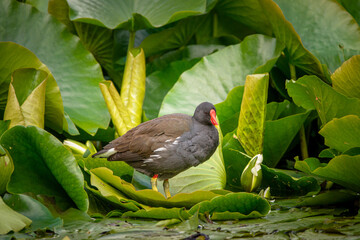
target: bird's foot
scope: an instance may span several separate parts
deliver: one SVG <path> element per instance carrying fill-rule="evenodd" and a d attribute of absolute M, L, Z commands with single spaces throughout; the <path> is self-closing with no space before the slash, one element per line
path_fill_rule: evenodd
<path fill-rule="evenodd" d="M 165 179 L 163 183 L 164 193 L 165 191 L 166 198 L 170 198 L 171 196 L 169 188 L 169 183 L 168 179 Z"/>
<path fill-rule="evenodd" d="M 157 182 L 158 174 L 155 174 L 151 179 L 152 190 L 157 191 L 158 193 Z"/>

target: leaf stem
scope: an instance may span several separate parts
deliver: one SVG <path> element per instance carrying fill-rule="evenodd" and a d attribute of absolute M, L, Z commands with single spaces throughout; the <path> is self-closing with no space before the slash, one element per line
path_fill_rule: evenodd
<path fill-rule="evenodd" d="M 308 153 L 306 137 L 304 125 L 302 125 L 299 132 L 300 142 L 300 147 L 301 151 L 302 159 L 305 159 L 309 157 Z M 293 64 L 289 64 L 291 79 L 296 81 L 296 70 L 294 65 Z"/>
<path fill-rule="evenodd" d="M 129 40 L 128 47 L 128 51 L 129 51 L 134 48 L 135 38 L 135 36 L 136 32 L 134 31 L 130 31 Z"/>

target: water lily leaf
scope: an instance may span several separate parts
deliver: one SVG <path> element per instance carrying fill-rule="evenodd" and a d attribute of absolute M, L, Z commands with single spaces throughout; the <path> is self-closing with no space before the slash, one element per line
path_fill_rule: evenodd
<path fill-rule="evenodd" d="M 306 48 L 320 60 L 320 62 L 326 64 L 332 72 L 342 64 L 342 62 L 352 56 L 354 51 L 359 53 L 360 47 L 360 30 L 359 26 L 350 14 L 339 4 L 335 1 L 322 0 L 318 1 L 304 0 L 306 1 L 298 0 L 291 3 L 285 0 L 275 0 L 274 2 L 278 4 L 287 21 L 289 21 L 301 39 L 301 41 Z"/>
<path fill-rule="evenodd" d="M 318 194 L 319 195 L 309 197 L 301 198 L 299 198 L 296 204 L 296 206 L 300 207 L 305 206 L 323 206 L 332 205 L 354 201 L 356 198 L 356 193 L 355 193 L 351 191 L 342 189 L 338 190 L 333 190 Z"/>
<path fill-rule="evenodd" d="M 202 202 L 196 205 L 189 210 L 189 214 L 194 214 L 196 210 L 200 213 L 206 213 L 210 215 L 212 220 L 221 220 L 238 219 L 255 218 L 262 217 L 268 214 L 270 210 L 270 205 L 267 200 L 255 194 L 247 193 L 241 192 L 243 193 L 230 193 L 224 196 L 220 196 L 216 197 L 211 200 Z"/>
<path fill-rule="evenodd" d="M 2 198 L 0 196 L 0 213 L 1 211 L 0 218 L 0 234 L 6 234 L 11 231 L 17 232 L 30 225 L 32 221 L 30 219 L 19 213 L 18 213 L 5 204 Z"/>
<path fill-rule="evenodd" d="M 110 118 L 103 99 L 98 85 L 103 79 L 100 66 L 95 60 L 91 53 L 87 51 L 81 43 L 79 39 L 66 30 L 63 24 L 62 24 L 46 13 L 39 12 L 29 5 L 9 0 L 1 1 L 0 14 L 0 25 L 6 26 L 14 31 L 1 31 L 0 36 L 0 41 L 11 41 L 23 46 L 33 52 L 38 58 L 49 69 L 56 81 L 60 90 L 63 102 L 64 110 L 75 124 L 90 134 L 94 135 L 99 128 L 107 128 Z M 48 34 L 45 39 L 41 34 L 32 34 L 40 29 Z M 56 43 L 56 49 L 54 50 L 54 43 Z"/>
<path fill-rule="evenodd" d="M 33 126 L 26 127 L 20 126 L 15 126 L 4 133 L 0 140 L 0 144 L 9 152 L 14 164 L 14 171 L 8 184 L 7 189 L 10 193 L 26 193 L 28 192 L 55 197 L 58 205 L 62 208 L 70 207 L 74 202 L 80 210 L 85 211 L 88 209 L 88 199 L 84 187 L 83 175 L 72 154 L 64 147 L 60 141 L 46 131 Z"/>
<path fill-rule="evenodd" d="M 260 154 L 263 152 L 264 130 L 265 121 L 267 97 L 269 81 L 269 74 L 257 74 L 255 75 L 248 75 L 246 78 L 244 93 L 242 102 L 237 131 L 237 135 L 238 139 L 246 152 L 250 157 L 254 157 L 256 154 Z"/>
<path fill-rule="evenodd" d="M 128 51 L 123 80 L 121 88 L 121 98 L 125 107 L 126 107 L 129 113 L 130 119 L 134 126 L 138 126 L 141 122 L 143 101 L 145 96 L 145 84 L 146 80 L 145 59 L 145 55 L 142 49 L 132 49 Z"/>
<path fill-rule="evenodd" d="M 353 115 L 348 115 L 337 120 L 336 118 L 329 122 L 321 129 L 319 133 L 325 138 L 325 144 L 330 147 L 335 149 L 341 152 L 344 152 L 352 148 L 356 147 L 360 147 L 360 140 L 358 136 L 360 135 L 360 117 Z"/>
<path fill-rule="evenodd" d="M 258 32 L 271 36 L 275 36 L 277 40 L 283 43 L 286 47 L 286 54 L 289 59 L 289 62 L 310 74 L 315 74 L 322 78 L 324 75 L 320 62 L 314 55 L 305 48 L 301 41 L 300 37 L 290 22 L 285 17 L 281 9 L 274 1 L 266 0 L 244 1 L 234 1 L 229 0 L 225 1 L 221 1 L 216 7 L 220 14 L 226 15 L 235 20 L 253 29 Z"/>
<path fill-rule="evenodd" d="M 134 212 L 127 212 L 122 215 L 122 217 L 129 217 L 144 218 L 155 219 L 159 219 L 163 220 L 164 219 L 179 219 L 183 221 L 188 219 L 192 216 L 183 208 L 169 208 L 171 209 L 159 207 L 157 208 L 152 208 L 148 210 L 142 209 L 138 211 Z"/>
<path fill-rule="evenodd" d="M 130 114 L 124 104 L 122 100 L 113 83 L 114 82 L 108 81 L 104 81 L 99 84 L 102 93 L 111 116 L 114 125 L 117 132 L 120 136 L 124 134 L 133 127 L 135 127 L 130 118 Z"/>
<path fill-rule="evenodd" d="M 319 160 L 315 158 L 309 158 L 302 161 L 296 161 L 295 166 L 296 169 L 306 172 L 319 177 L 326 179 L 360 193 L 360 177 L 358 173 L 360 170 L 360 155 L 352 156 L 345 155 L 341 155 L 334 158 L 326 165 L 321 164 Z"/>
<path fill-rule="evenodd" d="M 45 99 L 46 86 L 48 75 L 45 71 L 33 69 L 19 69 L 13 72 L 12 77 L 12 81 L 9 88 L 8 99 L 4 114 L 4 120 L 11 120 L 10 128 L 17 125 L 27 126 L 32 125 L 36 126 L 40 128 L 44 128 Z"/>
<path fill-rule="evenodd" d="M 360 3 L 358 1 L 346 0 L 338 0 L 339 3 L 353 16 L 359 25 L 360 25 L 360 12 L 358 11 L 360 8 Z"/>
<path fill-rule="evenodd" d="M 279 169 L 275 169 L 262 165 L 263 175 L 263 180 L 260 188 L 264 189 L 270 187 L 272 196 L 281 196 L 285 197 L 292 196 L 299 196 L 309 194 L 317 194 L 320 190 L 320 186 L 315 178 L 310 176 L 304 176 L 297 178 L 291 176 L 284 172 Z"/>
<path fill-rule="evenodd" d="M 101 26 L 105 26 L 110 29 L 119 28 L 124 28 L 132 31 L 144 28 L 148 28 L 159 27 L 178 20 L 185 17 L 192 15 L 204 13 L 206 9 L 206 1 L 202 0 L 188 0 L 180 2 L 172 0 L 173 1 L 158 1 L 143 5 L 141 1 L 124 0 L 126 1 L 109 1 L 100 4 L 99 2 L 92 0 L 70 0 L 68 1 L 70 8 L 70 19 L 73 21 L 81 21 Z"/>
<path fill-rule="evenodd" d="M 147 76 L 146 81 L 146 90 L 144 102 L 143 107 L 145 114 L 148 119 L 152 119 L 157 117 L 160 109 L 161 104 L 164 98 L 167 93 L 173 86 L 176 82 L 181 74 L 192 67 L 198 62 L 198 59 L 194 59 L 189 61 L 183 60 L 185 61 L 176 61 L 171 63 L 165 68 L 160 71 L 156 71 Z"/>
<path fill-rule="evenodd" d="M 70 21 L 69 16 L 69 6 L 66 0 L 48 0 L 48 2 L 46 10 L 42 12 L 47 12 L 53 16 L 58 20 L 64 24 L 69 30 L 70 32 L 75 33 L 76 33 L 75 27 L 73 22 Z"/>
<path fill-rule="evenodd" d="M 12 161 L 8 154 L 7 154 L 5 150 L 5 155 L 2 155 L 0 152 L 0 195 L 1 195 L 6 192 L 6 187 L 10 179 L 10 177 L 14 169 L 14 166 Z"/>
<path fill-rule="evenodd" d="M 332 81 L 333 85 L 333 88 L 337 91 L 348 97 L 353 97 L 360 98 L 360 71 L 358 67 L 360 63 L 360 55 L 357 55 L 352 57 L 348 60 L 343 63 L 331 76 Z"/>
<path fill-rule="evenodd" d="M 214 197 L 220 194 L 210 191 L 198 191 L 191 193 L 183 193 L 177 194 L 170 198 L 166 199 L 163 194 L 149 189 L 140 190 L 136 191 L 133 185 L 123 180 L 119 176 L 114 176 L 112 171 L 108 168 L 100 167 L 89 171 L 106 183 L 112 186 L 130 199 L 134 200 L 138 202 L 149 206 L 160 207 L 184 207 L 189 208 L 199 202 L 210 199 Z M 170 186 L 171 189 L 171 183 Z"/>
<path fill-rule="evenodd" d="M 349 98 L 341 94 L 336 91 L 331 87 L 323 82 L 315 76 L 305 76 L 295 81 L 288 81 L 286 85 L 289 94 L 293 99 L 293 100 L 298 106 L 302 106 L 306 109 L 316 109 L 323 125 L 330 121 L 334 118 L 340 118 L 347 115 L 351 114 L 355 115 L 360 116 L 360 99 Z"/>
<path fill-rule="evenodd" d="M 224 136 L 228 133 L 232 131 L 237 128 L 239 119 L 239 115 L 243 97 L 244 91 L 244 86 L 238 86 L 234 88 L 228 93 L 228 94 L 225 100 L 215 105 L 216 107 L 216 112 L 219 119 L 219 124 L 221 127 L 222 132 Z"/>
<path fill-rule="evenodd" d="M 42 204 L 38 201 L 26 195 L 21 194 L 15 195 L 6 194 L 3 199 L 5 203 L 18 213 L 22 214 L 32 220 L 32 224 L 31 225 L 30 230 L 34 231 L 40 229 L 44 229 L 48 228 L 53 229 L 60 226 L 64 225 L 62 219 L 58 217 L 54 217 L 51 213 L 48 208 L 47 208 Z"/>
<path fill-rule="evenodd" d="M 236 86 L 240 85 L 244 85 L 245 81 L 246 75 L 254 73 L 262 73 L 270 71 L 282 51 L 283 47 L 276 39 L 260 35 L 252 35 L 245 38 L 243 42 L 239 44 L 229 46 L 205 57 L 192 68 L 184 72 L 174 86 L 165 97 L 160 110 L 160 115 L 178 112 L 192 114 L 191 110 L 196 108 L 198 104 L 204 101 L 208 101 L 214 104 L 224 101 L 229 91 Z"/>

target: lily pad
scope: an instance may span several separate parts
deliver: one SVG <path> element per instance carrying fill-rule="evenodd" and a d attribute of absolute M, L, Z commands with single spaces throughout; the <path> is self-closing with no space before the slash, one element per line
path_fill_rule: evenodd
<path fill-rule="evenodd" d="M 309 158 L 302 161 L 296 161 L 295 168 L 302 171 L 307 172 L 313 175 L 326 179 L 343 186 L 360 193 L 360 177 L 358 173 L 360 170 L 360 155 L 352 156 L 344 155 L 340 155 L 332 159 L 327 165 L 321 164 L 319 160 L 315 158 Z"/>
<path fill-rule="evenodd" d="M 103 79 L 103 77 L 100 66 L 95 60 L 91 53 L 81 44 L 79 39 L 73 35 L 66 29 L 64 25 L 48 14 L 44 13 L 38 11 L 30 5 L 9 0 L 5 0 L 1 2 L 0 13 L 0 25 L 6 26 L 14 31 L 0 31 L 0 41 L 11 41 L 23 46 L 33 52 L 44 65 L 50 70 L 58 85 L 62 98 L 65 112 L 75 124 L 90 134 L 94 135 L 99 128 L 107 128 L 110 118 L 109 114 L 107 110 L 98 85 Z M 42 34 L 32 34 L 40 30 L 47 33 L 45 38 Z M 56 48 L 54 48 L 54 43 L 56 43 Z"/>
<path fill-rule="evenodd" d="M 337 120 L 336 118 L 329 122 L 321 129 L 319 133 L 325 138 L 325 144 L 330 147 L 335 149 L 341 152 L 344 152 L 352 148 L 360 147 L 360 138 L 359 140 L 360 132 L 360 118 L 355 115 L 348 115 Z"/>
<path fill-rule="evenodd" d="M 250 193 L 243 193 L 231 193 L 224 196 L 220 196 L 216 197 L 211 200 L 202 202 L 192 207 L 189 211 L 190 214 L 194 214 L 197 210 L 200 213 L 208 213 L 212 220 L 220 220 L 239 219 L 256 218 L 265 216 L 269 213 L 270 209 L 270 205 L 267 200 L 257 195 Z"/>
<path fill-rule="evenodd" d="M 160 115 L 177 112 L 189 114 L 193 114 L 192 109 L 195 109 L 198 104 L 204 101 L 208 101 L 216 104 L 225 100 L 229 91 L 236 86 L 244 85 L 246 76 L 253 73 L 262 73 L 269 72 L 275 63 L 281 52 L 283 47 L 276 39 L 261 35 L 252 35 L 245 38 L 243 42 L 239 44 L 226 47 L 212 54 L 205 57 L 193 67 L 182 74 L 174 86 L 165 97 L 160 110 Z"/>
<path fill-rule="evenodd" d="M 123 180 L 119 176 L 114 176 L 111 170 L 107 168 L 102 167 L 90 170 L 90 172 L 106 183 L 114 187 L 118 191 L 129 199 L 134 200 L 139 203 L 144 204 L 148 206 L 161 207 L 184 207 L 189 208 L 197 203 L 202 201 L 211 199 L 219 195 L 218 193 L 210 191 L 198 191 L 191 193 L 179 193 L 168 199 L 165 198 L 165 196 L 158 192 L 148 189 L 140 190 L 136 191 L 133 185 Z M 171 183 L 170 186 L 171 189 Z"/>
<path fill-rule="evenodd" d="M 7 189 L 10 193 L 26 193 L 28 192 L 55 197 L 58 205 L 62 208 L 71 207 L 74 203 L 81 210 L 86 211 L 88 208 L 88 198 L 84 188 L 83 176 L 79 167 L 74 157 L 62 144 L 59 140 L 46 131 L 33 126 L 26 127 L 20 126 L 15 126 L 4 133 L 0 139 L 0 144 L 9 152 L 14 164 L 14 171 L 8 184 Z"/>
<path fill-rule="evenodd" d="M 134 212 L 127 212 L 122 215 L 122 217 L 130 217 L 143 218 L 158 219 L 162 220 L 165 219 L 175 219 L 186 220 L 190 218 L 192 216 L 183 208 L 169 208 L 171 209 L 159 207 L 157 208 L 152 208 L 148 210 L 144 210 L 144 209 Z"/>
<path fill-rule="evenodd" d="M 6 194 L 3 199 L 5 203 L 18 213 L 22 214 L 32 220 L 32 223 L 29 230 L 35 231 L 41 229 L 53 229 L 56 227 L 62 227 L 63 223 L 62 219 L 58 217 L 54 217 L 51 213 L 48 208 L 47 208 L 42 204 L 38 201 L 28 196 L 20 194 L 18 195 L 14 195 Z"/>
<path fill-rule="evenodd" d="M 70 8 L 70 19 L 73 21 L 81 21 L 91 23 L 96 25 L 105 26 L 110 29 L 119 28 L 124 28 L 132 31 L 145 28 L 159 27 L 172 22 L 191 15 L 200 14 L 204 13 L 206 9 L 206 0 L 188 0 L 180 2 L 175 0 L 167 1 L 158 1 L 147 4 L 142 4 L 142 2 L 137 0 L 113 1 L 109 1 L 101 3 L 95 0 L 70 0 L 68 1 Z"/>
<path fill-rule="evenodd" d="M 32 221 L 30 219 L 19 213 L 18 213 L 5 204 L 2 198 L 0 197 L 0 226 L 0 234 L 6 234 L 11 231 L 17 232 L 21 230 L 25 227 L 30 225 Z"/>

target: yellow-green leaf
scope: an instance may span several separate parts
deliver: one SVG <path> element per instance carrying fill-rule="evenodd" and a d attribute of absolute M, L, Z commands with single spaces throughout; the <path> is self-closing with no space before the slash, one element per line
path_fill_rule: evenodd
<path fill-rule="evenodd" d="M 6 234 L 11 231 L 17 232 L 24 228 L 24 227 L 29 226 L 32 222 L 30 219 L 19 213 L 18 213 L 5 204 L 2 198 L 0 196 L 0 234 Z"/>
<path fill-rule="evenodd" d="M 141 123 L 142 110 L 142 106 L 145 94 L 145 82 L 146 78 L 145 63 L 145 55 L 143 49 L 133 49 L 128 51 L 124 74 L 121 91 L 121 97 L 125 106 L 128 109 L 132 123 L 136 125 Z"/>
<path fill-rule="evenodd" d="M 111 81 L 105 81 L 99 84 L 108 109 L 109 111 L 116 130 L 119 135 L 123 135 L 124 134 L 130 129 L 135 126 L 131 121 L 127 109 L 123 103 L 119 94 L 116 89 L 114 85 Z"/>
<path fill-rule="evenodd" d="M 12 82 L 10 83 L 8 95 L 8 102 L 4 114 L 4 120 L 11 120 L 9 128 L 18 125 L 28 126 L 33 125 L 40 128 L 44 128 L 45 100 L 46 84 L 48 75 L 45 71 L 28 68 L 30 69 L 19 69 L 14 72 L 12 76 Z"/>
<path fill-rule="evenodd" d="M 343 63 L 332 75 L 331 77 L 334 89 L 348 97 L 353 97 L 360 98 L 360 68 L 359 70 L 360 62 L 360 55 L 355 55 L 348 60 Z"/>
<path fill-rule="evenodd" d="M 239 122 L 237 130 L 237 136 L 246 153 L 252 157 L 258 154 L 263 152 L 263 148 L 264 130 L 266 105 L 267 101 L 267 96 L 269 80 L 269 74 L 255 74 L 253 75 L 248 75 L 246 78 L 244 93 L 240 111 Z"/>

